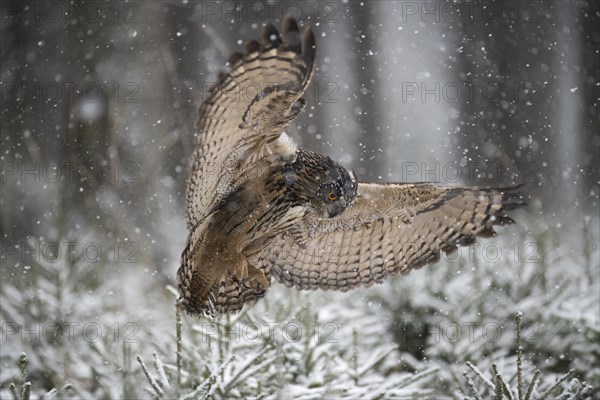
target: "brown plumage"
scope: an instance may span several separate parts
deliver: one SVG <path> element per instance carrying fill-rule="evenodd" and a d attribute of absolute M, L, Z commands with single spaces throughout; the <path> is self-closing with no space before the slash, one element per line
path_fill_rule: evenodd
<path fill-rule="evenodd" d="M 302 95 L 312 76 L 316 49 L 314 36 L 308 27 L 301 34 L 294 18 L 285 18 L 281 36 L 275 27 L 268 25 L 263 28 L 262 43 L 251 41 L 245 45 L 245 54 L 234 54 L 206 101 L 200 106 L 197 124 L 199 143 L 193 155 L 193 165 L 186 195 L 189 238 L 182 255 L 178 278 L 182 307 L 191 314 L 204 315 L 237 311 L 266 294 L 272 277 L 288 286 L 300 289 L 332 289 L 344 291 L 359 286 L 366 286 L 439 260 L 440 251 L 451 252 L 458 246 L 472 243 L 478 237 L 495 236 L 494 226 L 513 222 L 505 212 L 523 204 L 517 188 L 443 187 L 426 183 L 410 184 L 388 184 L 358 183 L 355 176 L 330 158 L 297 148 L 283 132 L 304 106 Z"/>

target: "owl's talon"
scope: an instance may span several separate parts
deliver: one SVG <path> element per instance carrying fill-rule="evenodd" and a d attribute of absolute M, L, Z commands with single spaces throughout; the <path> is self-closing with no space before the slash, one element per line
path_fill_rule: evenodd
<path fill-rule="evenodd" d="M 270 285 L 263 271 L 259 269 L 252 266 L 248 266 L 248 271 L 247 269 L 249 281 L 250 280 L 255 280 L 259 282 L 265 289 L 270 287 Z"/>
<path fill-rule="evenodd" d="M 226 265 L 231 267 L 230 275 L 241 281 L 247 278 L 248 274 L 248 267 L 246 259 L 241 254 L 237 254 L 233 255 L 230 254 L 229 256 L 225 258 L 226 262 Z"/>

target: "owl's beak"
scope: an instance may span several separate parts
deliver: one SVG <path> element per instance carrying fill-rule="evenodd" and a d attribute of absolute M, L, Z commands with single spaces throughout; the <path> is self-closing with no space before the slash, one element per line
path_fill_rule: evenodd
<path fill-rule="evenodd" d="M 333 218 L 340 214 L 341 212 L 345 210 L 346 206 L 345 202 L 343 199 L 339 199 L 341 200 L 335 202 L 328 205 L 326 209 L 328 218 Z"/>

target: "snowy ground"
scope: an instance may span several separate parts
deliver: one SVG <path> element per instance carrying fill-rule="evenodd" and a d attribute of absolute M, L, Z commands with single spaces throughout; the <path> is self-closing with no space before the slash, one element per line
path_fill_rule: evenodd
<path fill-rule="evenodd" d="M 573 374 L 552 393 L 577 393 L 587 381 L 596 395 L 600 381 L 598 338 L 600 333 L 599 258 L 596 232 L 574 232 L 571 239 L 560 241 L 552 228 L 531 235 L 523 225 L 505 228 L 500 239 L 481 241 L 474 251 L 460 250 L 458 259 L 450 259 L 377 286 L 348 293 L 300 292 L 275 284 L 267 297 L 239 315 L 214 321 L 183 316 L 183 362 L 180 395 L 210 393 L 219 398 L 255 397 L 259 392 L 267 398 L 378 398 L 430 398 L 475 396 L 473 390 L 485 399 L 492 391 L 465 363 L 470 362 L 491 381 L 496 381 L 490 366 L 495 363 L 500 374 L 516 394 L 516 375 L 515 313 L 522 312 L 522 364 L 525 386 L 531 382 L 535 370 L 541 370 L 541 379 L 533 393 L 540 395 L 572 368 Z M 168 398 L 176 395 L 176 337 L 173 287 L 167 287 L 150 266 L 138 265 L 117 275 L 111 272 L 114 266 L 87 266 L 80 260 L 71 265 L 44 263 L 30 265 L 11 285 L 3 284 L 2 299 L 3 325 L 2 382 L 20 382 L 17 361 L 22 352 L 28 356 L 27 378 L 35 395 L 70 384 L 72 388 L 62 391 L 59 396 L 80 397 L 141 398 L 154 393 L 135 357 L 139 355 Z M 157 359 L 164 377 L 153 368 Z M 8 396 L 6 384 L 2 396 Z"/>

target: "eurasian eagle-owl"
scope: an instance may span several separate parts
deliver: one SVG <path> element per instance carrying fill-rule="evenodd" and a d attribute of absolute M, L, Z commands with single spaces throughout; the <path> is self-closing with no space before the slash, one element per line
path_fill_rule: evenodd
<path fill-rule="evenodd" d="M 324 289 L 345 290 L 381 282 L 387 278 L 439 260 L 441 251 L 448 252 L 474 241 L 475 236 L 495 236 L 493 225 L 513 222 L 504 212 L 523 204 L 516 188 L 446 187 L 423 183 L 359 183 L 355 175 L 328 157 L 296 147 L 283 131 L 304 107 L 302 96 L 313 74 L 316 48 L 314 35 L 308 27 L 301 34 L 294 19 L 285 17 L 281 34 L 270 24 L 262 28 L 262 43 L 251 41 L 245 44 L 245 54 L 233 53 L 206 101 L 200 107 L 197 122 L 198 142 L 186 194 L 189 237 L 181 258 L 178 279 L 181 306 L 189 313 L 199 315 L 234 312 L 265 295 L 270 286 L 272 277 L 290 287 L 301 289 Z M 256 88 L 249 96 L 248 87 Z"/>

